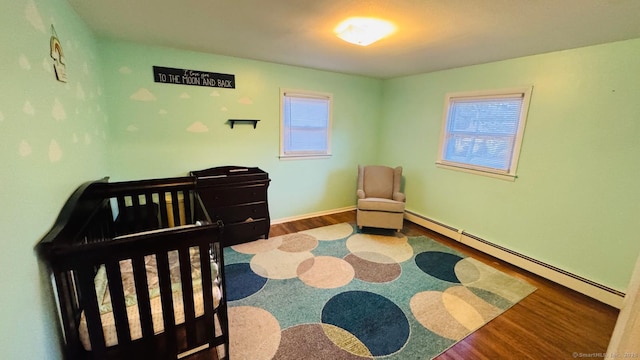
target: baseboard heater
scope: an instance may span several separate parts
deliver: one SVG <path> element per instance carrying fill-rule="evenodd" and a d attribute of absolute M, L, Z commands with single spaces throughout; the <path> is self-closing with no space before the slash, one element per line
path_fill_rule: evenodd
<path fill-rule="evenodd" d="M 602 302 L 617 308 L 621 308 L 625 293 L 608 287 L 567 271 L 496 244 L 464 231 L 442 223 L 411 211 L 405 211 L 405 217 L 406 219 L 471 247 L 519 267 Z"/>

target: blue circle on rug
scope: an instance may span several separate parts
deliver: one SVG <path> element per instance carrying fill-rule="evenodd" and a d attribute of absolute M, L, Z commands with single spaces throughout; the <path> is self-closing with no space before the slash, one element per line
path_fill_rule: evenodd
<path fill-rule="evenodd" d="M 405 314 L 397 305 L 390 300 L 378 294 L 362 291 L 347 291 L 332 297 L 324 306 L 322 312 L 322 322 L 339 327 L 349 332 L 362 342 L 369 350 L 373 356 L 383 356 L 395 353 L 403 347 L 409 339 L 410 331 L 409 323 Z"/>
<path fill-rule="evenodd" d="M 460 282 L 455 273 L 455 266 L 459 261 L 463 259 L 462 257 L 449 253 L 434 251 L 424 252 L 416 255 L 415 260 L 416 265 L 424 272 L 432 276 L 445 281 L 456 283 L 460 283 Z"/>
<path fill-rule="evenodd" d="M 252 271 L 249 263 L 238 263 L 225 265 L 225 284 L 228 301 L 232 301 L 242 299 L 255 293 L 262 289 L 267 281 L 267 279 L 258 275 Z"/>

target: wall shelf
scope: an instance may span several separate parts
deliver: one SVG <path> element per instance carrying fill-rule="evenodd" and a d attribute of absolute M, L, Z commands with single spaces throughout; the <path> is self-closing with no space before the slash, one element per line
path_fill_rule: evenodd
<path fill-rule="evenodd" d="M 233 129 L 236 122 L 237 123 L 252 123 L 254 130 L 257 126 L 257 123 L 261 120 L 253 119 L 229 119 L 228 121 L 230 124 L 231 129 Z"/>

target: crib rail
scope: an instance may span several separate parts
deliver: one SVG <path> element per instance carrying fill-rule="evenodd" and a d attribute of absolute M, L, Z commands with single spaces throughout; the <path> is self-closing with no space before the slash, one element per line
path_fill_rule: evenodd
<path fill-rule="evenodd" d="M 37 244 L 36 250 L 53 278 L 53 287 L 59 312 L 65 357 L 69 359 L 130 359 L 139 358 L 176 359 L 178 354 L 209 346 L 225 345 L 225 351 L 228 355 L 228 330 L 224 297 L 214 309 L 212 263 L 217 266 L 220 285 L 224 290 L 223 259 L 219 244 L 222 224 L 212 223 L 195 189 L 195 177 L 185 177 L 109 183 L 107 178 L 83 184 L 72 195 L 63 208 L 51 231 Z M 106 345 L 94 279 L 100 266 L 105 267 L 117 335 L 117 346 Z M 130 336 L 129 317 L 121 276 L 120 265 L 121 261 L 131 261 L 142 337 L 135 340 Z M 163 330 L 161 334 L 154 330 L 144 259 L 153 256 L 157 262 L 158 283 L 162 310 Z M 174 316 L 174 297 L 180 296 L 173 292 L 169 271 L 169 253 L 173 251 L 178 253 L 184 322 L 177 325 Z M 204 314 L 196 317 L 194 307 L 194 293 L 191 269 L 190 251 L 198 251 Z M 92 351 L 85 351 L 79 336 L 80 320 L 84 314 Z"/>

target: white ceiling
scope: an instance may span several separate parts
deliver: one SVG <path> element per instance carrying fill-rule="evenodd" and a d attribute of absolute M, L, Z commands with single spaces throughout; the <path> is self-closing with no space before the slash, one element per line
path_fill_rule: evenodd
<path fill-rule="evenodd" d="M 135 42 L 340 72 L 382 78 L 388 78 L 488 62 L 627 39 L 640 38 L 640 0 L 67 0 L 96 34 Z M 392 36 L 366 47 L 346 43 L 335 36 L 332 29 L 343 20 L 352 16 L 374 16 L 394 22 L 398 29 Z"/>

